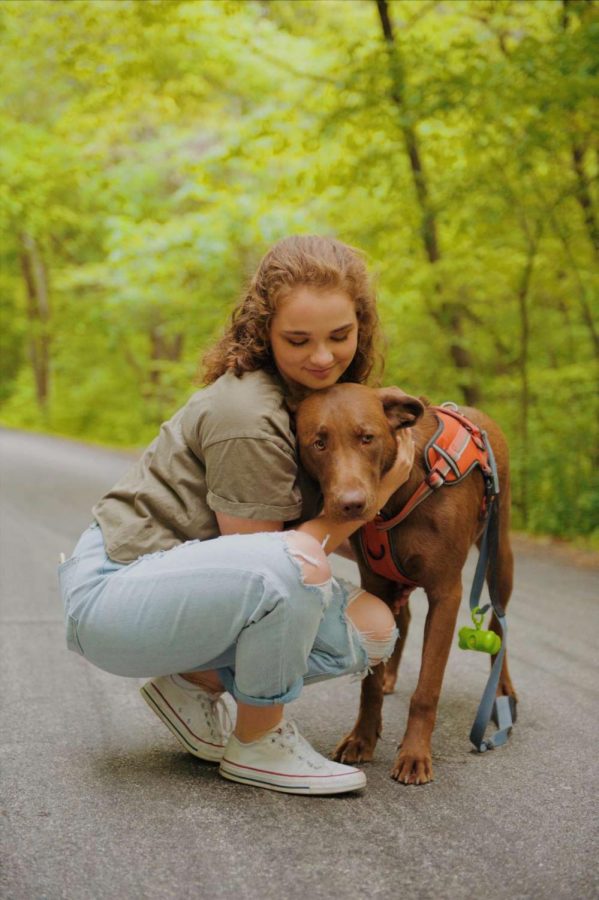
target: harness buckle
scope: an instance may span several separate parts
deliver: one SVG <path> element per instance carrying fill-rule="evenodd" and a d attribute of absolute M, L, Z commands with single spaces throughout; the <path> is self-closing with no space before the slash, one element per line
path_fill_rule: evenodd
<path fill-rule="evenodd" d="M 426 478 L 426 482 L 434 492 L 443 486 L 445 482 L 445 479 L 441 473 L 433 468 Z"/>

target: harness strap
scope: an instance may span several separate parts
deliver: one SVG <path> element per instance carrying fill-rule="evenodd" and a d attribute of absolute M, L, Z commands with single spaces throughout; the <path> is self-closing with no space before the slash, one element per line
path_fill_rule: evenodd
<path fill-rule="evenodd" d="M 445 402 L 439 407 L 431 407 L 434 409 L 439 410 L 457 420 L 464 428 L 470 432 L 475 443 L 480 450 L 486 449 L 484 434 L 476 425 L 459 411 L 455 403 L 451 402 Z"/>
<path fill-rule="evenodd" d="M 491 457 L 490 448 L 479 428 L 455 409 L 444 405 L 440 407 L 430 407 L 437 416 L 439 424 L 437 430 L 424 450 L 424 457 L 427 467 L 429 454 L 432 449 L 436 457 L 434 463 L 423 480 L 401 510 L 394 516 L 387 520 L 378 515 L 374 520 L 377 531 L 389 531 L 408 517 L 415 508 L 433 493 L 448 483 L 457 483 L 467 476 L 475 466 L 479 466 L 484 476 L 490 475 L 491 470 L 485 458 L 485 452 Z M 460 426 L 447 445 L 443 444 L 443 435 L 445 431 L 443 415 L 452 417 Z M 467 459 L 465 467 L 460 466 L 460 461 L 472 442 L 479 452 L 473 462 Z"/>
<path fill-rule="evenodd" d="M 387 532 L 405 519 L 413 510 L 417 506 L 431 494 L 435 489 L 429 482 L 430 474 L 419 486 L 400 512 L 388 520 L 378 516 L 373 520 L 377 531 Z M 441 486 L 443 482 L 439 481 L 437 488 Z"/>
<path fill-rule="evenodd" d="M 414 588 L 418 586 L 416 582 L 408 578 L 403 571 L 399 562 L 393 552 L 388 532 L 379 530 L 376 526 L 376 519 L 365 524 L 358 532 L 364 558 L 371 569 L 380 575 L 406 588 Z M 404 602 L 408 602 L 406 597 Z"/>

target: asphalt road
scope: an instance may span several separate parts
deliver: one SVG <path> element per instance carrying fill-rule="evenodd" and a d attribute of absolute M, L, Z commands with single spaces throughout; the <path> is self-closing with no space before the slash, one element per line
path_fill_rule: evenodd
<path fill-rule="evenodd" d="M 481 755 L 471 752 L 467 734 L 488 672 L 484 655 L 451 650 L 433 745 L 436 782 L 422 787 L 398 786 L 388 775 L 417 676 L 426 601 L 419 591 L 413 598 L 414 621 L 397 693 L 385 700 L 385 731 L 374 763 L 367 765 L 368 787 L 363 795 L 322 798 L 298 797 L 253 789 L 221 780 L 215 767 L 186 755 L 137 694 L 140 681 L 107 675 L 66 650 L 55 573 L 59 551 L 70 552 L 80 531 L 89 523 L 91 505 L 128 465 L 128 456 L 47 437 L 0 430 L 1 520 L 0 694 L 1 830 L 0 896 L 5 900 L 80 900 L 192 898 L 298 898 L 510 898 L 594 898 L 598 897 L 596 796 L 598 747 L 596 653 L 599 583 L 598 572 L 525 542 L 517 545 L 516 589 L 509 612 L 511 672 L 520 695 L 519 720 L 508 747 Z M 346 678 L 308 688 L 290 710 L 309 740 L 325 753 L 354 722 L 360 685 Z M 464 600 L 460 623 L 469 620 Z M 466 572 L 466 585 L 474 567 L 472 558 Z"/>

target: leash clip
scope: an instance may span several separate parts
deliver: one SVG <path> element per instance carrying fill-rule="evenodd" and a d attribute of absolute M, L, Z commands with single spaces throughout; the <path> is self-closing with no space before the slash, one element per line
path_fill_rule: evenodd
<path fill-rule="evenodd" d="M 483 430 L 481 432 L 484 448 L 488 454 L 489 466 L 489 472 L 484 474 L 488 484 L 492 484 L 492 491 L 495 496 L 499 496 L 500 490 L 499 479 L 497 467 L 494 455 L 487 433 Z"/>

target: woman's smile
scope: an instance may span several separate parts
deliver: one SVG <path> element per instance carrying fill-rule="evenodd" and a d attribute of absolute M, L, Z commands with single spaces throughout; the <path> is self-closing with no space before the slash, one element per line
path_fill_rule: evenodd
<path fill-rule="evenodd" d="M 332 366 L 325 369 L 316 369 L 308 368 L 307 371 L 315 377 L 320 378 L 327 378 L 333 367 Z"/>

